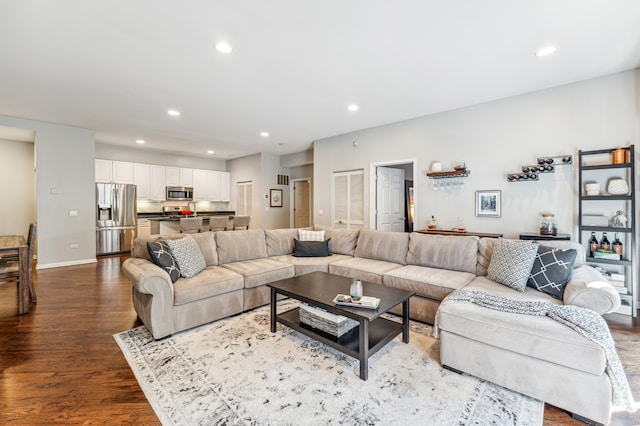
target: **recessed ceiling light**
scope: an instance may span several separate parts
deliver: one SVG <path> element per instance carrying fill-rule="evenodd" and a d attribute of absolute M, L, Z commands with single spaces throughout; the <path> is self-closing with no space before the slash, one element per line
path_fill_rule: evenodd
<path fill-rule="evenodd" d="M 167 111 L 168 114 L 172 116 L 176 116 L 174 117 L 180 116 L 180 112 L 176 110 L 171 109 Z"/>
<path fill-rule="evenodd" d="M 215 151 L 211 150 L 208 150 L 207 153 L 212 155 L 215 154 Z"/>
<path fill-rule="evenodd" d="M 144 141 L 145 140 L 140 139 L 136 140 L 136 143 L 139 144 L 143 144 L 146 142 Z"/>
<path fill-rule="evenodd" d="M 263 137 L 267 137 L 269 136 L 269 132 L 262 132 L 259 134 Z"/>
<path fill-rule="evenodd" d="M 357 111 L 359 109 L 358 105 L 354 104 L 350 104 L 352 105 L 349 105 L 347 109 L 350 111 Z"/>
<path fill-rule="evenodd" d="M 555 52 L 556 51 L 556 47 L 552 45 L 548 46 L 547 46 L 540 49 L 536 52 L 536 56 L 541 57 L 547 56 Z"/>
<path fill-rule="evenodd" d="M 226 54 L 231 53 L 233 49 L 232 48 L 228 43 L 224 42 L 220 42 L 216 44 L 215 47 L 218 52 Z"/>

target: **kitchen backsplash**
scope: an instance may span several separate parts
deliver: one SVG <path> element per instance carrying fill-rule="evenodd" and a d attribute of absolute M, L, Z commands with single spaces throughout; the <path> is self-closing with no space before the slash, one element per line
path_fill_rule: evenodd
<path fill-rule="evenodd" d="M 163 206 L 185 206 L 189 203 L 186 201 L 156 202 L 141 201 L 137 201 L 137 213 L 152 213 L 161 212 Z M 230 211 L 230 203 L 226 202 L 217 202 L 200 201 L 196 202 L 196 211 Z"/>

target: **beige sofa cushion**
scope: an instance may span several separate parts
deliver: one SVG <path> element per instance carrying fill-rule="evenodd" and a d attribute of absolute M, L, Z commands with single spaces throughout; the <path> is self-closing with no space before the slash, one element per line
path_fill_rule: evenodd
<path fill-rule="evenodd" d="M 384 261 L 364 258 L 352 257 L 334 262 L 329 264 L 329 273 L 359 279 L 370 282 L 382 284 L 383 280 L 383 275 L 392 270 L 402 267 L 400 264 Z"/>
<path fill-rule="evenodd" d="M 577 333 L 570 328 L 548 317 L 509 313 L 487 308 L 471 303 L 459 303 L 440 306 L 439 313 L 439 325 L 440 329 L 489 345 L 577 370 L 596 375 L 604 374 L 606 361 L 604 353 L 600 346 Z M 520 300 L 543 300 L 560 305 L 560 301 L 529 287 L 523 293 L 489 280 L 485 277 L 477 277 L 465 288 L 471 290 L 481 290 Z M 496 358 L 495 363 L 499 364 L 501 360 Z"/>
<path fill-rule="evenodd" d="M 408 250 L 406 260 L 406 264 L 431 267 L 471 273 L 475 276 L 478 256 L 478 244 L 479 238 L 475 236 L 452 236 L 430 235 L 414 232 L 410 234 Z"/>
<path fill-rule="evenodd" d="M 293 265 L 271 259 L 255 259 L 246 261 L 224 264 L 221 266 L 244 276 L 244 288 L 251 288 L 261 286 L 279 280 L 294 276 L 295 269 Z M 232 232 L 240 232 L 238 231 L 229 231 Z"/>
<path fill-rule="evenodd" d="M 472 281 L 476 276 L 472 273 L 413 265 L 407 265 L 390 271 L 385 273 L 383 277 L 383 284 L 389 286 L 403 289 L 415 292 L 417 295 L 440 301 L 453 291 L 464 287 Z"/>
<path fill-rule="evenodd" d="M 330 239 L 329 244 L 329 249 L 332 254 L 340 254 L 352 256 L 354 255 L 355 250 L 359 234 L 359 229 L 326 228 L 321 226 L 316 225 L 313 229 L 325 231 L 325 239 Z"/>
<path fill-rule="evenodd" d="M 179 278 L 174 285 L 174 305 L 177 306 L 241 289 L 244 287 L 244 280 L 243 276 L 230 270 L 220 267 L 215 266 L 207 268 L 192 278 Z"/>
<path fill-rule="evenodd" d="M 276 229 L 272 230 L 264 230 L 268 257 L 288 255 L 294 252 L 294 238 L 298 238 L 298 229 Z"/>
<path fill-rule="evenodd" d="M 183 238 L 187 235 L 194 237 L 205 260 L 207 266 L 215 266 L 219 264 L 216 244 L 214 234 L 213 232 L 203 232 L 205 233 L 187 234 L 157 234 L 137 237 L 132 248 L 132 257 L 137 257 L 146 259 L 152 261 L 148 253 L 147 242 L 155 242 L 160 239 L 169 240 L 174 240 Z"/>
<path fill-rule="evenodd" d="M 264 230 L 239 230 L 237 231 L 220 231 L 215 233 L 218 252 L 219 262 L 221 265 L 230 263 L 267 257 L 267 252 L 265 234 Z"/>
<path fill-rule="evenodd" d="M 296 276 L 318 271 L 325 272 L 329 272 L 329 264 L 338 261 L 351 258 L 350 256 L 337 254 L 332 254 L 331 256 L 323 257 L 298 257 L 290 255 L 277 256 L 270 258 L 275 260 L 288 263 L 294 265 Z"/>
<path fill-rule="evenodd" d="M 365 229 L 361 229 L 358 237 L 357 244 L 354 255 L 356 257 L 385 261 L 402 265 L 406 265 L 406 261 L 409 239 L 409 234 L 402 232 L 388 232 Z"/>

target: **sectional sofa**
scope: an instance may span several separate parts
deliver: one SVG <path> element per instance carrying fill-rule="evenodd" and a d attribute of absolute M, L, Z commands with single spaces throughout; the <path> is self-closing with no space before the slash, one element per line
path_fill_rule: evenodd
<path fill-rule="evenodd" d="M 476 289 L 517 299 L 547 301 L 556 304 L 569 304 L 590 308 L 601 314 L 615 311 L 620 303 L 618 293 L 597 271 L 585 264 L 585 252 L 581 245 L 569 241 L 543 242 L 563 248 L 573 248 L 578 252 L 571 278 L 561 301 L 529 287 L 522 293 L 488 279 L 487 273 L 497 239 L 471 236 L 445 236 L 416 233 L 394 233 L 371 230 L 323 229 L 332 255 L 327 257 L 293 257 L 297 229 L 209 232 L 190 235 L 195 239 L 206 262 L 206 269 L 191 278 L 180 278 L 173 284 L 167 272 L 152 262 L 146 244 L 162 239 L 184 238 L 184 235 L 147 236 L 136 239 L 131 257 L 123 262 L 123 271 L 133 286 L 133 304 L 138 315 L 156 339 L 269 303 L 270 292 L 266 284 L 278 280 L 315 271 L 323 271 L 390 286 L 412 290 L 415 294 L 410 303 L 410 318 L 433 324 L 441 300 L 456 289 Z M 571 329 L 545 316 L 532 316 L 497 311 L 472 304 L 449 304 L 440 309 L 441 361 L 444 366 L 474 375 L 544 401 L 596 422 L 608 424 L 611 413 L 611 383 L 605 371 L 605 355 L 600 347 Z"/>

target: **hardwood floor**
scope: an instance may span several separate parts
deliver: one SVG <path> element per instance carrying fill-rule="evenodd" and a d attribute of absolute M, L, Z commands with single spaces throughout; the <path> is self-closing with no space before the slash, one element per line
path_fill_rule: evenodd
<path fill-rule="evenodd" d="M 154 425 L 159 423 L 147 401 L 112 335 L 139 325 L 131 301 L 131 286 L 120 271 L 120 264 L 127 256 L 100 257 L 96 264 L 41 270 L 34 274 L 38 298 L 29 315 L 18 315 L 16 284 L 0 284 L 0 424 L 34 425 L 58 423 L 71 424 L 89 424 L 93 423 Z M 640 402 L 640 322 L 626 316 L 612 314 L 605 317 L 609 323 L 636 400 Z M 564 425 L 583 424 L 570 418 L 565 411 L 546 405 L 544 425 Z M 640 425 L 640 414 L 615 413 L 611 424 L 624 425 Z"/>

